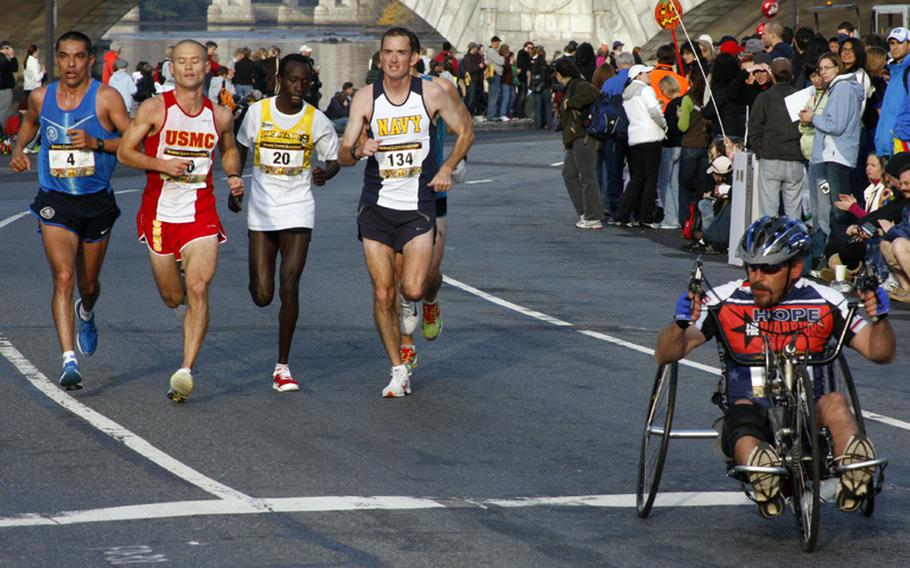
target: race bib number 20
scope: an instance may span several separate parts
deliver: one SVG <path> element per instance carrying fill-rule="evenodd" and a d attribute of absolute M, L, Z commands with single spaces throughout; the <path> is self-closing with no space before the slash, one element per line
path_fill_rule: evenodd
<path fill-rule="evenodd" d="M 264 145 L 259 148 L 259 166 L 265 174 L 276 176 L 299 176 L 307 165 L 306 155 L 306 151 L 297 146 L 291 147 L 266 146 Z"/>
<path fill-rule="evenodd" d="M 86 149 L 78 149 L 72 144 L 54 144 L 49 147 L 49 167 L 52 177 L 69 178 L 92 176 L 95 172 L 95 165 L 94 152 Z"/>

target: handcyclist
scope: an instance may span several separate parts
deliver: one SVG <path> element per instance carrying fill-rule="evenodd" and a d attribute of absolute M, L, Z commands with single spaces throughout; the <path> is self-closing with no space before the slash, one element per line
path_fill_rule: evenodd
<path fill-rule="evenodd" d="M 772 349 L 779 352 L 801 330 L 796 348 L 820 354 L 830 338 L 839 336 L 847 325 L 845 343 L 875 363 L 889 363 L 895 356 L 895 335 L 887 319 L 889 300 L 881 286 L 873 292 L 858 292 L 865 310 L 874 321 L 867 321 L 857 314 L 852 321 L 846 321 L 847 300 L 841 293 L 801 277 L 810 239 L 806 228 L 801 222 L 785 217 L 764 216 L 748 227 L 739 245 L 738 255 L 746 265 L 746 277 L 713 289 L 697 302 L 693 292 L 684 293 L 678 298 L 673 321 L 660 333 L 654 356 L 661 365 L 679 361 L 695 348 L 720 333 L 724 334 L 736 355 L 741 358 L 762 356 L 764 337 L 769 338 Z M 738 464 L 765 467 L 780 467 L 782 460 L 770 443 L 772 439 L 767 420 L 763 379 L 758 368 L 738 366 L 724 353 L 723 374 L 713 399 L 725 413 L 721 437 L 723 453 Z M 875 450 L 871 441 L 860 433 L 845 396 L 839 392 L 823 394 L 816 387 L 818 426 L 828 428 L 833 440 L 835 460 L 844 465 L 875 459 Z M 749 478 L 760 513 L 768 519 L 783 513 L 780 475 L 750 472 Z M 873 468 L 867 467 L 841 473 L 836 495 L 839 509 L 850 512 L 859 508 L 870 484 Z M 709 317 L 707 307 L 719 307 L 717 318 Z"/>
<path fill-rule="evenodd" d="M 99 278 L 114 224 L 120 213 L 110 184 L 122 135 L 131 123 L 122 99 L 116 90 L 91 78 L 91 68 L 95 61 L 90 38 L 81 32 L 71 31 L 60 36 L 55 45 L 55 56 L 61 80 L 33 90 L 28 98 L 28 105 L 10 165 L 13 172 L 19 173 L 31 169 L 31 160 L 23 150 L 42 128 L 37 165 L 40 189 L 30 208 L 37 218 L 46 255 L 52 272 L 54 285 L 52 312 L 63 358 L 63 366 L 59 380 L 64 389 L 80 388 L 82 377 L 74 350 L 74 322 L 78 321 L 79 329 L 75 345 L 86 358 L 95 354 L 98 343 L 98 331 L 95 323 L 94 308 L 100 294 Z M 73 307 L 74 283 L 80 293 Z"/>

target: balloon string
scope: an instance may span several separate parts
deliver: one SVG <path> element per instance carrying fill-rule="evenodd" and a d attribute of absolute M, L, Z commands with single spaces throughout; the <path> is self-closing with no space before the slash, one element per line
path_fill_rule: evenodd
<path fill-rule="evenodd" d="M 720 127 L 723 138 L 726 139 L 727 137 L 722 119 L 706 73 L 701 62 L 700 51 L 693 42 L 689 34 L 683 21 L 682 16 L 676 8 L 676 3 L 672 0 L 668 0 L 668 2 L 676 14 L 687 40 L 695 56 L 695 60 L 704 79 L 705 83 L 705 87 L 715 111 L 717 121 Z"/>

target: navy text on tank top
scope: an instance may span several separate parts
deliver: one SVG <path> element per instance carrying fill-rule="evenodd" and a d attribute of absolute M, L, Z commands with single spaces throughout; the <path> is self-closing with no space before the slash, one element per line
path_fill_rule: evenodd
<path fill-rule="evenodd" d="M 439 165 L 437 159 L 437 127 L 426 107 L 423 97 L 422 79 L 411 76 L 409 94 L 403 103 L 396 105 L 389 100 L 384 91 L 382 81 L 373 83 L 373 109 L 368 131 L 369 137 L 380 141 L 380 147 L 376 154 L 368 158 L 365 170 L 361 202 L 399 210 L 435 211 L 436 194 L 428 184 L 437 173 Z"/>

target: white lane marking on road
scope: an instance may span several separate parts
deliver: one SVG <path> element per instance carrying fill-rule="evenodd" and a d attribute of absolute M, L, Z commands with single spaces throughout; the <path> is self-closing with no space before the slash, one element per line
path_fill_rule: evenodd
<path fill-rule="evenodd" d="M 62 512 L 49 515 L 29 514 L 0 518 L 0 529 L 40 526 L 49 526 L 206 516 L 289 513 L 345 512 L 371 510 L 415 510 L 502 507 L 500 508 L 564 507 L 635 508 L 636 499 L 634 494 L 592 495 L 503 499 L 472 499 L 448 500 L 444 503 L 433 499 L 402 496 L 351 496 L 280 498 L 256 500 L 264 507 L 251 507 L 248 501 L 233 499 L 199 500 L 157 503 Z M 693 492 L 689 493 L 658 493 L 654 507 L 740 506 L 752 504 L 742 492 Z"/>
<path fill-rule="evenodd" d="M 555 162 L 550 164 L 551 167 L 556 167 L 564 165 L 564 162 L 562 161 L 558 162 Z"/>
<path fill-rule="evenodd" d="M 118 441 L 147 459 L 182 479 L 219 498 L 232 499 L 244 502 L 250 507 L 255 507 L 255 499 L 208 477 L 160 450 L 144 439 L 103 415 L 78 401 L 55 385 L 15 348 L 7 338 L 0 333 L 0 354 L 8 360 L 35 388 L 65 409 L 81 418 L 100 431 Z"/>
<path fill-rule="evenodd" d="M 572 327 L 573 324 L 558 319 L 543 313 L 532 310 L 502 299 L 454 279 L 444 275 L 443 277 L 445 282 L 484 299 L 490 302 L 520 313 L 527 316 L 558 326 L 565 327 Z"/>
<path fill-rule="evenodd" d="M 19 219 L 28 215 L 31 211 L 24 211 L 0 221 L 0 229 L 14 222 Z"/>
<path fill-rule="evenodd" d="M 489 179 L 482 179 L 478 180 L 464 181 L 465 185 L 481 184 L 486 183 L 490 183 L 494 181 L 495 180 Z"/>
<path fill-rule="evenodd" d="M 444 282 L 493 303 L 542 321 L 563 327 L 575 327 L 573 324 L 502 299 L 463 283 L 453 278 L 443 275 Z M 645 354 L 653 356 L 655 350 L 605 334 L 591 330 L 575 329 L 578 333 L 636 351 Z M 864 410 L 862 412 L 864 418 L 904 430 L 910 431 L 910 423 L 868 411 Z M 715 375 L 720 376 L 722 372 L 719 368 L 684 359 L 678 363 Z"/>
<path fill-rule="evenodd" d="M 117 195 L 139 192 L 143 191 L 143 188 L 140 188 L 136 189 L 130 189 L 117 191 L 113 192 Z"/>

